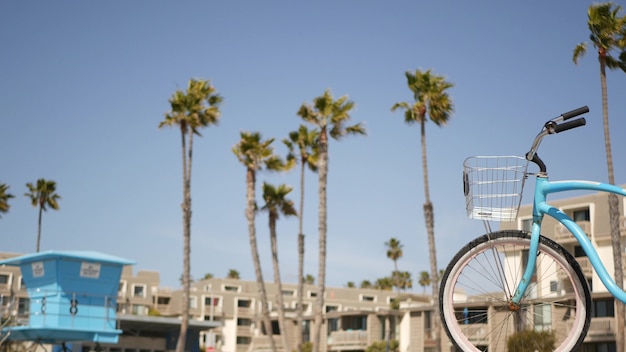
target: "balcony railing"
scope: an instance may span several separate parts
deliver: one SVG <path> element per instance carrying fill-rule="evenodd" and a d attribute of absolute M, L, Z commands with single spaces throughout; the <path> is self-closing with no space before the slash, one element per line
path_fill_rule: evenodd
<path fill-rule="evenodd" d="M 577 240 L 575 238 L 564 225 L 558 223 L 554 229 L 555 239 L 560 242 L 573 242 Z M 587 235 L 589 237 L 591 233 L 591 225 L 590 221 L 576 221 L 576 223 Z"/>
<path fill-rule="evenodd" d="M 348 331 L 332 331 L 328 340 L 328 349 L 332 351 L 335 350 L 362 350 L 366 348 L 368 344 L 368 340 L 367 331 L 363 330 L 352 330 Z"/>
<path fill-rule="evenodd" d="M 249 352 L 272 352 L 271 344 L 268 336 L 264 335 L 258 336 L 253 336 L 250 344 L 247 350 Z M 280 335 L 274 335 L 273 338 L 277 351 L 284 351 L 280 337 Z"/>
<path fill-rule="evenodd" d="M 593 267 L 588 257 L 575 257 L 576 260 L 580 266 L 581 269 L 585 277 L 588 278 L 592 277 L 593 273 Z M 565 279 L 567 278 L 567 274 L 563 271 L 559 271 L 559 279 Z"/>
<path fill-rule="evenodd" d="M 489 333 L 488 324 L 465 324 L 462 328 L 464 335 L 468 337 L 469 341 L 475 344 L 484 344 L 488 343 L 488 335 Z"/>
<path fill-rule="evenodd" d="M 595 317 L 591 319 L 590 327 L 589 327 L 588 334 L 586 334 L 590 337 L 599 336 L 615 336 L 616 330 L 616 323 L 614 317 Z"/>

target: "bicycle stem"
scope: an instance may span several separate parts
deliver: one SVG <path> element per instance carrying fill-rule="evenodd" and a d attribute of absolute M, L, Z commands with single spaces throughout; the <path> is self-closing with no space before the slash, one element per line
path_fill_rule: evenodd
<path fill-rule="evenodd" d="M 559 133 L 567 130 L 585 125 L 587 123 L 583 117 L 575 120 L 560 124 L 562 122 L 585 113 L 589 112 L 588 106 L 584 106 L 564 113 L 557 117 L 552 119 L 545 123 L 540 132 L 535 138 L 531 147 L 530 151 L 526 153 L 526 159 L 538 165 L 540 169 L 539 176 L 546 176 L 547 174 L 546 166 L 538 156 L 537 151 L 542 140 L 546 135 Z"/>

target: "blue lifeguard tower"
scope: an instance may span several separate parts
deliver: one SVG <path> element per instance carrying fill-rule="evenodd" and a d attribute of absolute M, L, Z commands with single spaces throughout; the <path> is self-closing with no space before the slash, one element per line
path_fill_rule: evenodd
<path fill-rule="evenodd" d="M 48 251 L 11 258 L 0 261 L 0 265 L 11 265 L 20 267 L 23 279 L 30 301 L 28 322 L 21 325 L 8 326 L 2 329 L 3 335 L 8 333 L 8 339 L 16 341 L 35 341 L 41 343 L 58 344 L 75 341 L 89 341 L 105 343 L 117 343 L 121 330 L 117 329 L 116 318 L 116 302 L 123 265 L 136 264 L 132 261 L 96 252 L 82 251 Z"/>

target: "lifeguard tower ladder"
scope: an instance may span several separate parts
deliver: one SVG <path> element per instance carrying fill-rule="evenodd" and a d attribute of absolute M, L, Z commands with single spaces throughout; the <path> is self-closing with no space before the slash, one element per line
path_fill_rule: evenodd
<path fill-rule="evenodd" d="M 116 305 L 121 273 L 124 265 L 134 264 L 133 261 L 95 252 L 48 251 L 1 260 L 0 265 L 8 265 L 19 266 L 30 301 L 28 321 L 19 321 L 13 325 L 2 327 L 2 336 L 10 341 L 32 341 L 39 344 L 63 344 L 74 341 L 91 341 L 101 343 L 117 343 L 121 330 L 117 329 L 116 318 Z"/>

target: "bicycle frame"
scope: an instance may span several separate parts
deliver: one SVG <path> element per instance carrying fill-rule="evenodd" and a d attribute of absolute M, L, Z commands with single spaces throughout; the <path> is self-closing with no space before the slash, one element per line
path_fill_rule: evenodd
<path fill-rule="evenodd" d="M 602 282 L 611 294 L 619 300 L 626 303 L 626 292 L 617 285 L 614 279 L 610 276 L 587 235 L 572 219 L 560 210 L 547 203 L 546 198 L 548 194 L 576 190 L 589 190 L 616 194 L 626 196 L 626 190 L 611 184 L 588 181 L 571 180 L 550 182 L 548 176 L 537 176 L 534 193 L 532 234 L 527 265 L 524 272 L 522 280 L 519 284 L 512 299 L 513 303 L 519 304 L 522 299 L 534 273 L 538 249 L 538 245 L 543 217 L 547 215 L 553 218 L 563 225 L 574 235 L 589 259 L 594 269 Z"/>

